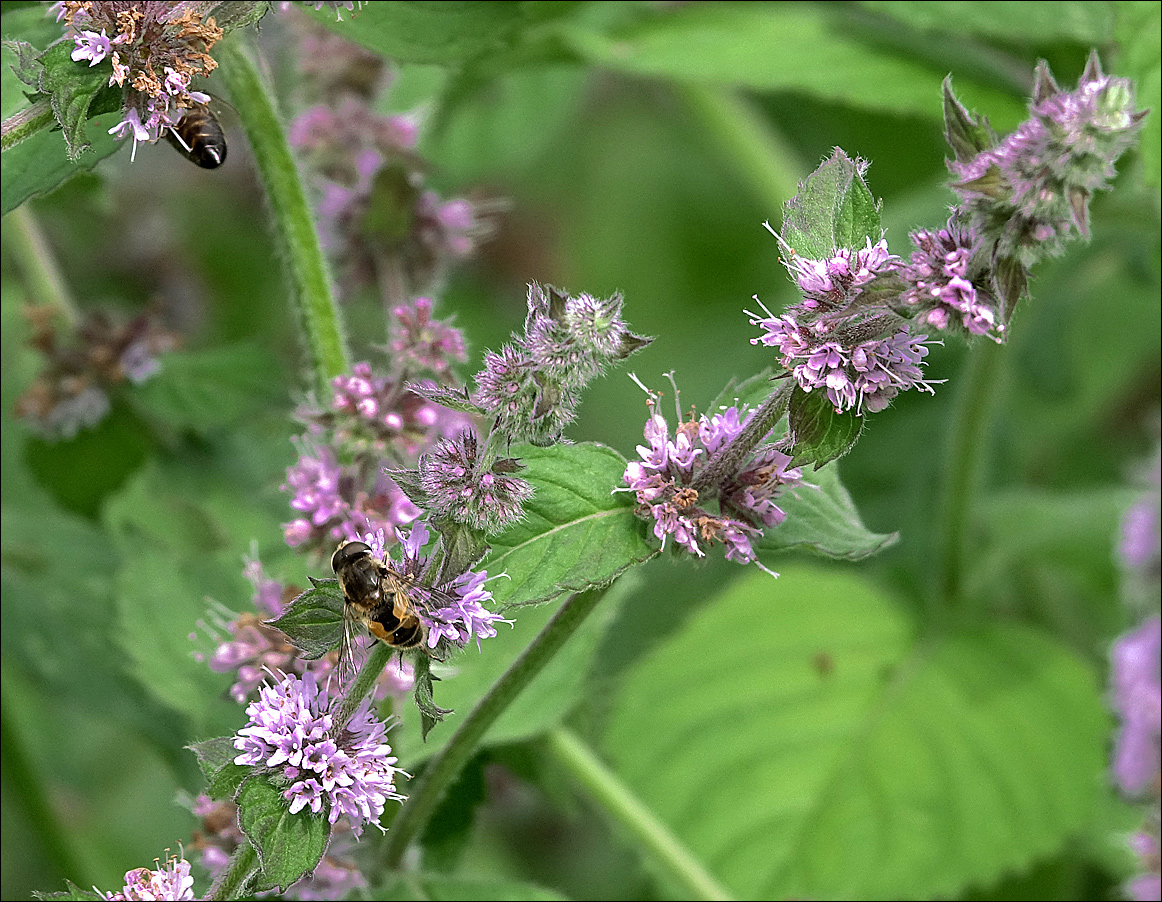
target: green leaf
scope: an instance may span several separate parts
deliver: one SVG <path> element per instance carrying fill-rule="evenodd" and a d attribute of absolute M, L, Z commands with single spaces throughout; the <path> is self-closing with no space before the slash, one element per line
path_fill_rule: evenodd
<path fill-rule="evenodd" d="M 1104 44 L 1112 38 L 1113 18 L 1111 4 L 1076 1 L 1047 4 L 1016 2 L 965 3 L 955 0 L 929 0 L 919 3 L 896 0 L 862 0 L 861 6 L 887 15 L 911 27 L 922 30 L 1005 39 L 1022 44 L 1050 42 L 1064 40 L 1090 45 Z"/>
<path fill-rule="evenodd" d="M 829 258 L 838 248 L 863 249 L 869 240 L 874 244 L 882 238 L 878 206 L 863 177 L 868 164 L 858 159 L 853 160 L 837 147 L 831 156 L 823 163 L 801 184 L 798 194 L 785 205 L 781 238 L 799 256 L 817 260 Z"/>
<path fill-rule="evenodd" d="M 254 887 L 258 893 L 273 889 L 283 892 L 305 874 L 312 872 L 322 858 L 329 838 L 330 829 L 325 816 L 305 809 L 291 815 L 282 790 L 267 775 L 255 775 L 245 781 L 238 792 L 239 824 L 243 833 L 256 849 L 262 871 Z"/>
<path fill-rule="evenodd" d="M 605 585 L 632 565 L 642 562 L 657 551 L 646 539 L 644 524 L 634 516 L 632 495 L 612 490 L 621 486 L 626 462 L 616 451 L 593 442 L 542 448 L 523 446 L 513 452 L 528 468 L 521 475 L 534 486 L 536 494 L 526 506 L 526 519 L 493 539 L 491 551 L 479 566 L 493 575 L 504 572 L 508 578 L 490 584 L 498 604 L 513 605 L 547 601 L 560 595 Z"/>
<path fill-rule="evenodd" d="M 161 370 L 136 389 L 132 397 L 145 411 L 173 427 L 203 432 L 232 425 L 258 409 L 279 403 L 283 397 L 277 362 L 268 350 L 254 345 L 240 344 L 199 350 L 181 350 L 166 353 L 159 358 Z"/>
<path fill-rule="evenodd" d="M 850 574 L 794 567 L 776 582 L 761 573 L 737 582 L 627 676 L 624 691 L 615 701 L 604 746 L 617 772 L 719 879 L 741 898 L 931 898 L 957 895 L 969 884 L 986 882 L 1055 851 L 1092 816 L 1104 775 L 1107 722 L 1094 671 L 1053 639 L 1025 628 L 1003 623 L 918 641 L 908 610 Z M 718 639 L 708 655 L 707 637 Z"/>
<path fill-rule="evenodd" d="M 432 63 L 455 65 L 510 46 L 522 30 L 537 24 L 547 18 L 568 13 L 575 4 L 562 3 L 420 2 L 368 3 L 339 22 L 331 9 L 312 12 L 313 18 L 343 37 L 376 52 L 402 62 Z"/>
<path fill-rule="evenodd" d="M 91 147 L 86 138 L 86 121 L 93 116 L 121 111 L 122 89 L 110 86 L 111 62 L 92 66 L 70 59 L 74 45 L 68 41 L 63 41 L 38 54 L 30 44 L 15 41 L 8 47 L 16 54 L 17 63 L 14 69 L 17 78 L 29 88 L 32 102 L 43 97 L 50 101 L 55 119 L 64 134 L 70 160 L 74 160 Z"/>
<path fill-rule="evenodd" d="M 779 497 L 778 504 L 788 516 L 782 525 L 767 530 L 756 546 L 764 563 L 770 564 L 772 553 L 801 548 L 808 549 L 833 558 L 852 561 L 861 560 L 885 549 L 898 541 L 897 533 L 879 534 L 868 530 L 846 489 L 840 481 L 837 465 L 832 464 L 810 474 L 807 480 L 811 485 L 797 488 L 794 492 Z"/>
<path fill-rule="evenodd" d="M 863 427 L 864 418 L 851 408 L 838 413 L 822 390 L 807 392 L 797 385 L 793 388 L 788 410 L 789 429 L 794 439 L 794 466 L 805 466 L 813 464 L 816 469 L 841 457 L 853 447 Z"/>
<path fill-rule="evenodd" d="M 939 84 L 948 71 L 861 39 L 866 23 L 854 21 L 844 11 L 804 5 L 747 3 L 743 4 L 695 4 L 663 11 L 606 34 L 574 27 L 561 35 L 581 58 L 620 71 L 645 76 L 766 91 L 795 91 L 858 107 L 904 115 L 939 117 Z M 1023 116 L 1023 105 L 1009 94 L 978 86 L 973 99 L 1017 122 Z"/>
<path fill-rule="evenodd" d="M 252 767 L 235 764 L 234 759 L 238 754 L 231 737 L 219 737 L 214 739 L 196 743 L 187 747 L 195 753 L 200 767 L 207 780 L 208 785 L 205 791 L 213 799 L 232 799 L 244 780 L 255 771 Z"/>
<path fill-rule="evenodd" d="M 269 623 L 282 631 L 306 660 L 317 660 L 336 647 L 342 639 L 343 627 L 344 598 L 336 579 L 313 580 L 314 586 L 293 599 L 280 617 Z"/>
<path fill-rule="evenodd" d="M 518 899 L 523 900 L 543 900 L 550 902 L 569 898 L 556 892 L 533 884 L 506 878 L 474 877 L 420 872 L 396 876 L 387 883 L 379 885 L 368 891 L 368 897 L 380 900 L 443 900 L 449 902 L 479 900 L 487 902 Z"/>
<path fill-rule="evenodd" d="M 85 890 L 78 887 L 70 881 L 66 880 L 67 890 L 48 893 L 33 891 L 32 895 L 35 900 L 50 900 L 50 902 L 92 902 L 92 900 L 105 900 L 105 896 L 93 889 Z"/>
<path fill-rule="evenodd" d="M 77 163 L 69 159 L 65 142 L 60 134 L 46 129 L 7 149 L 0 156 L 0 215 L 6 214 L 28 199 L 50 192 L 76 173 L 89 170 L 120 146 L 120 141 L 106 132 L 120 120 L 120 113 L 109 113 L 92 120 L 93 152 L 84 154 Z M 38 3 L 11 11 L 5 3 L 2 24 L 5 41 L 21 41 L 36 47 L 45 46 L 60 36 L 60 26 L 47 16 L 42 5 Z M 24 93 L 26 87 L 17 79 L 12 67 L 17 61 L 16 53 L 7 43 L 0 53 L 0 116 L 6 119 L 31 105 Z"/>
<path fill-rule="evenodd" d="M 1162 36 L 1162 10 L 1158 3 L 1143 3 L 1121 2 L 1113 5 L 1116 15 L 1116 32 L 1121 52 L 1118 61 L 1118 73 L 1134 78 L 1138 109 L 1148 109 L 1152 111 L 1142 125 L 1140 147 L 1147 183 L 1157 188 L 1162 180 L 1162 115 L 1162 63 L 1158 50 Z"/>

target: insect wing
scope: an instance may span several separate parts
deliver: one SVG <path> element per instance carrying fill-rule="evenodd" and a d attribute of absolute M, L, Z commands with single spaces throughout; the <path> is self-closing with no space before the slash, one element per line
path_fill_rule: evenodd
<path fill-rule="evenodd" d="M 358 672 L 359 664 L 356 659 L 357 650 L 360 646 L 359 637 L 362 624 L 350 603 L 345 602 L 343 617 L 343 631 L 339 648 L 338 673 L 341 686 L 346 687 L 354 680 Z"/>

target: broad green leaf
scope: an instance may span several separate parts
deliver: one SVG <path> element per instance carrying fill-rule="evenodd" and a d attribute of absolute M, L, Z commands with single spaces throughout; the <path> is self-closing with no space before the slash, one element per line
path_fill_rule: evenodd
<path fill-rule="evenodd" d="M 304 809 L 292 815 L 280 788 L 273 783 L 270 777 L 255 775 L 242 784 L 236 800 L 239 807 L 239 823 L 243 833 L 253 845 L 258 855 L 261 869 L 255 889 L 260 892 L 276 888 L 281 892 L 317 866 L 325 851 L 330 833 L 330 828 L 324 816 Z"/>
<path fill-rule="evenodd" d="M 291 601 L 282 615 L 270 624 L 284 632 L 305 660 L 317 660 L 337 646 L 343 635 L 343 614 L 345 603 L 336 579 L 317 580 L 315 585 Z"/>
<path fill-rule="evenodd" d="M 848 492 L 841 482 L 836 463 L 805 474 L 807 484 L 779 497 L 778 504 L 788 516 L 778 527 L 766 530 L 756 547 L 765 563 L 772 567 L 777 560 L 771 553 L 801 548 L 808 549 L 833 558 L 853 561 L 860 560 L 879 552 L 894 544 L 899 536 L 895 533 L 879 534 L 867 530 Z"/>
<path fill-rule="evenodd" d="M 640 75 L 767 91 L 800 91 L 827 100 L 898 114 L 939 117 L 940 82 L 947 72 L 860 40 L 858 25 L 825 5 L 747 4 L 695 4 L 662 12 L 608 34 L 574 28 L 562 35 L 583 59 L 620 71 Z M 1016 121 L 1022 116 L 1023 105 L 1009 95 L 987 88 L 972 91 L 973 101 Z"/>
<path fill-rule="evenodd" d="M 881 239 L 879 208 L 863 177 L 868 164 L 850 158 L 837 147 L 831 156 L 814 171 L 800 186 L 799 193 L 785 205 L 781 237 L 797 256 L 818 260 L 827 259 L 838 249 L 861 250 L 870 240 L 873 244 Z"/>
<path fill-rule="evenodd" d="M 171 426 L 202 432 L 231 425 L 264 406 L 277 404 L 283 398 L 277 362 L 266 349 L 250 345 L 235 345 L 198 350 L 168 352 L 159 357 L 160 371 L 136 389 L 132 397 L 146 411 Z"/>
<path fill-rule="evenodd" d="M 984 37 L 1007 39 L 1021 44 L 1066 40 L 1088 45 L 1103 45 L 1112 38 L 1114 15 L 1111 4 L 1086 2 L 1027 3 L 996 0 L 986 3 L 969 3 L 941 0 L 920 3 L 895 0 L 862 0 L 861 6 L 884 14 L 914 28 L 931 32 L 978 35 Z"/>
<path fill-rule="evenodd" d="M 427 873 L 421 872 L 398 876 L 384 884 L 378 885 L 368 891 L 369 898 L 388 900 L 443 900 L 447 902 L 479 900 L 487 902 L 518 899 L 523 900 L 564 900 L 568 897 L 548 889 L 513 879 L 465 876 L 437 873 Z"/>
<path fill-rule="evenodd" d="M 1107 723 L 1094 671 L 1055 641 L 1035 631 L 1006 623 L 920 640 L 906 609 L 853 575 L 794 567 L 776 582 L 761 573 L 733 585 L 627 676 L 624 690 L 615 701 L 604 748 L 617 771 L 716 877 L 741 898 L 930 898 L 951 896 L 1057 851 L 1091 816 L 1104 775 Z M 708 655 L 707 636 L 719 638 Z"/>
<path fill-rule="evenodd" d="M 515 605 L 549 600 L 563 594 L 605 585 L 629 567 L 650 557 L 656 551 L 646 539 L 642 522 L 634 516 L 632 495 L 613 490 L 621 486 L 626 462 L 616 451 L 593 442 L 542 448 L 523 446 L 512 451 L 528 468 L 520 474 L 534 486 L 536 494 L 526 506 L 526 519 L 493 539 L 491 551 L 479 566 L 493 575 L 506 572 L 507 578 L 490 584 L 495 598 L 500 605 Z"/>
<path fill-rule="evenodd" d="M 254 772 L 253 767 L 235 764 L 233 759 L 239 754 L 230 737 L 220 737 L 193 744 L 187 747 L 197 755 L 198 763 L 207 782 L 205 792 L 213 799 L 224 800 L 233 799 L 236 792 L 246 778 Z"/>
<path fill-rule="evenodd" d="M 418 0 L 403 2 L 365 4 L 359 11 L 345 13 L 342 21 L 337 20 L 334 11 L 329 9 L 312 12 L 314 19 L 347 39 L 400 62 L 435 63 L 452 66 L 510 46 L 522 30 L 531 27 L 548 18 L 568 13 L 574 3 L 422 2 Z"/>
<path fill-rule="evenodd" d="M 460 182 L 468 183 L 485 176 L 495 179 L 498 174 L 527 172 L 575 119 L 590 74 L 581 67 L 538 67 L 507 72 L 483 82 L 474 81 L 468 86 L 455 85 L 439 107 L 431 128 L 423 135 L 423 150 L 438 166 Z"/>
<path fill-rule="evenodd" d="M 863 428 L 864 418 L 853 409 L 837 412 L 823 390 L 807 392 L 797 385 L 793 390 L 788 410 L 789 428 L 795 439 L 793 465 L 805 467 L 812 464 L 817 469 L 841 457 L 851 449 Z"/>

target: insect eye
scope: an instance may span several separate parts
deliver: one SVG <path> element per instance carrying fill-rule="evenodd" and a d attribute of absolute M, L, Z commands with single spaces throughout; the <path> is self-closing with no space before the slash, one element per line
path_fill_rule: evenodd
<path fill-rule="evenodd" d="M 332 569 L 336 572 L 344 565 L 364 554 L 370 554 L 371 548 L 365 543 L 356 541 L 352 541 L 340 546 L 333 555 L 332 560 Z"/>

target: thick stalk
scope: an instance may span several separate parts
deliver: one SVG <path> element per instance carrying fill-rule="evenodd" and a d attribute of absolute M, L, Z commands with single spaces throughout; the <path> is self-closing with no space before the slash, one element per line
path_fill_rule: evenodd
<path fill-rule="evenodd" d="M 270 92 L 242 44 L 242 36 L 236 33 L 216 45 L 215 54 L 252 148 L 261 180 L 268 196 L 275 234 L 291 283 L 291 300 L 298 312 L 310 354 L 315 387 L 323 399 L 329 396 L 331 379 L 350 372 L 349 358 L 328 271 L 298 168 L 292 156 L 282 121 Z"/>
<path fill-rule="evenodd" d="M 714 879 L 691 852 L 601 761 L 575 734 L 560 727 L 546 735 L 544 746 L 558 763 L 566 769 L 613 820 L 624 827 L 671 883 L 682 889 L 684 898 L 702 900 L 726 900 L 734 897 Z"/>
<path fill-rule="evenodd" d="M 390 828 L 381 863 L 388 870 L 398 869 L 409 846 L 427 824 L 445 791 L 457 776 L 489 728 L 551 659 L 593 610 L 605 593 L 605 589 L 596 589 L 569 597 L 536 637 L 473 709 L 455 733 L 409 788 L 409 795 Z"/>
<path fill-rule="evenodd" d="M 952 420 L 953 425 L 947 449 L 942 500 L 937 538 L 936 572 L 938 582 L 937 600 L 947 612 L 961 604 L 967 553 L 966 537 L 973 515 L 973 499 L 978 487 L 988 442 L 987 432 L 997 395 L 1004 355 L 1004 346 L 980 340 L 972 349 Z"/>
<path fill-rule="evenodd" d="M 55 121 L 49 100 L 40 100 L 35 103 L 18 111 L 0 123 L 0 151 L 7 150 L 35 134 L 52 126 Z"/>

